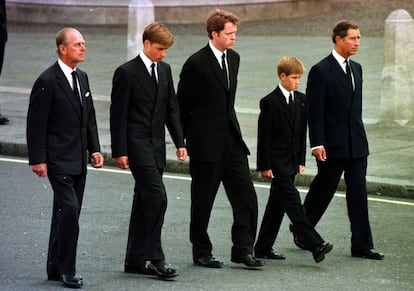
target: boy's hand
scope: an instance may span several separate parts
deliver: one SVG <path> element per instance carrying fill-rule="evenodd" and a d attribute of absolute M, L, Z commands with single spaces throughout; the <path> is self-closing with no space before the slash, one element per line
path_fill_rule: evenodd
<path fill-rule="evenodd" d="M 261 175 L 262 177 L 271 179 L 274 178 L 273 173 L 271 169 L 267 170 L 261 171 Z"/>

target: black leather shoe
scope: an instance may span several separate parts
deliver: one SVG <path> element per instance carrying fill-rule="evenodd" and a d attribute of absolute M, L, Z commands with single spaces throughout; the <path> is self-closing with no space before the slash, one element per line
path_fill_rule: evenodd
<path fill-rule="evenodd" d="M 210 268 L 221 268 L 224 266 L 223 262 L 220 261 L 215 258 L 216 257 L 210 256 L 206 256 L 208 257 L 203 257 L 196 259 L 194 259 L 194 264 L 198 266 Z"/>
<path fill-rule="evenodd" d="M 178 272 L 176 270 L 169 267 L 168 267 L 164 261 L 160 261 L 162 262 L 152 263 L 150 263 L 147 268 L 152 271 L 155 272 L 156 276 L 157 276 L 163 279 L 170 279 L 175 277 L 178 276 Z"/>
<path fill-rule="evenodd" d="M 268 251 L 263 253 L 259 252 L 255 252 L 256 259 L 257 258 L 267 259 L 276 260 L 284 260 L 285 258 L 285 256 L 284 255 L 277 252 L 272 249 Z"/>
<path fill-rule="evenodd" d="M 65 286 L 71 288 L 81 288 L 83 284 L 83 280 L 81 276 L 68 274 L 63 274 L 61 278 L 62 281 Z"/>
<path fill-rule="evenodd" d="M 264 263 L 260 260 L 256 259 L 252 254 L 246 254 L 246 255 L 239 257 L 235 257 L 230 260 L 235 263 L 239 263 L 244 264 L 246 267 L 251 268 L 256 268 L 264 266 Z"/>
<path fill-rule="evenodd" d="M 48 280 L 51 281 L 61 281 L 61 276 L 57 273 L 51 273 L 49 274 L 48 275 Z"/>
<path fill-rule="evenodd" d="M 3 125 L 9 123 L 9 119 L 5 117 L 0 115 L 0 125 Z"/>
<path fill-rule="evenodd" d="M 124 267 L 124 272 L 126 273 L 130 273 L 148 275 L 156 275 L 156 274 L 153 270 L 148 268 L 144 266 L 134 266 L 125 264 Z"/>
<path fill-rule="evenodd" d="M 333 245 L 329 243 L 325 242 L 321 244 L 315 247 L 316 248 L 312 251 L 313 257 L 316 263 L 318 263 L 324 260 L 325 258 L 325 254 L 329 253 L 333 248 Z"/>
<path fill-rule="evenodd" d="M 290 223 L 289 228 L 293 235 L 294 244 L 299 248 L 305 250 L 309 250 L 309 249 L 304 243 L 300 237 L 295 231 L 292 224 L 291 225 Z"/>
<path fill-rule="evenodd" d="M 383 260 L 385 256 L 383 254 L 372 249 L 368 250 L 362 251 L 352 251 L 352 256 L 354 257 L 365 258 L 375 260 Z"/>

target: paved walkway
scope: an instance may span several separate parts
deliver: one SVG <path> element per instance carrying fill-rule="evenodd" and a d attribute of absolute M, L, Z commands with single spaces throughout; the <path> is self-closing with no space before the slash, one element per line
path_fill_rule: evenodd
<path fill-rule="evenodd" d="M 381 73 L 383 53 L 383 38 L 374 36 L 363 38 L 360 51 L 355 58 L 364 66 L 364 116 L 370 144 L 370 153 L 368 171 L 369 194 L 406 197 L 414 198 L 414 168 L 412 164 L 414 153 L 414 127 L 395 124 L 383 124 L 377 121 L 381 111 L 380 102 Z M 26 116 L 29 96 L 32 84 L 39 74 L 56 60 L 54 37 L 60 27 L 53 25 L 27 25 L 10 23 L 9 28 L 9 40 L 6 46 L 5 62 L 0 80 L 0 112 L 11 120 L 10 124 L 0 126 L 0 154 L 26 156 L 25 140 Z M 236 105 L 243 134 L 252 154 L 249 159 L 251 168 L 255 168 L 257 114 L 259 100 L 276 86 L 275 62 L 283 55 L 295 55 L 302 59 L 307 68 L 330 52 L 332 47 L 329 36 L 299 36 L 243 35 L 242 25 L 239 30 L 236 50 L 240 53 L 242 61 L 240 69 L 238 95 Z M 88 45 L 87 60 L 79 66 L 88 72 L 97 111 L 99 131 L 103 151 L 110 162 L 109 107 L 112 75 L 116 67 L 126 60 L 126 27 L 89 27 L 79 27 Z M 178 82 L 181 66 L 189 55 L 207 42 L 203 26 L 173 26 L 171 29 L 175 36 L 175 43 L 165 60 L 172 65 L 174 81 Z M 307 185 L 315 173 L 316 165 L 309 153 L 305 175 L 298 177 L 298 184 Z M 169 171 L 185 171 L 186 167 L 172 162 L 174 158 L 174 149 L 168 144 Z M 301 83 L 301 91 L 305 90 L 306 72 Z M 253 31 L 250 23 L 248 31 Z M 264 27 L 261 22 L 257 27 Z M 326 25 L 329 32 L 330 23 Z"/>

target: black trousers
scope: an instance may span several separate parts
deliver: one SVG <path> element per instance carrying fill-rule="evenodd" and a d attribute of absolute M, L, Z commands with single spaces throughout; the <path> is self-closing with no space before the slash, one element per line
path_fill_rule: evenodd
<path fill-rule="evenodd" d="M 76 274 L 76 259 L 77 245 L 79 233 L 79 217 L 81 209 L 86 178 L 85 174 L 72 176 L 70 175 L 59 175 L 48 173 L 48 177 L 54 192 L 53 206 L 47 265 L 47 274 L 53 276 L 63 274 Z"/>
<path fill-rule="evenodd" d="M 126 265 L 138 267 L 145 266 L 146 261 L 159 261 L 164 260 L 164 255 L 161 244 L 161 232 L 167 207 L 167 197 L 164 185 L 162 179 L 162 169 L 158 169 L 155 165 L 148 167 L 130 167 L 135 180 L 135 186 L 130 221 L 125 263 Z"/>
<path fill-rule="evenodd" d="M 269 198 L 266 207 L 262 221 L 257 241 L 255 245 L 255 254 L 264 254 L 272 249 L 276 239 L 285 213 L 287 214 L 293 225 L 294 230 L 302 238 L 305 245 L 311 250 L 323 242 L 323 240 L 313 227 L 306 215 L 302 206 L 299 193 L 294 184 L 294 175 L 289 177 L 284 177 L 276 176 L 272 181 Z"/>
<path fill-rule="evenodd" d="M 190 156 L 190 171 L 192 179 L 191 188 L 191 207 L 190 240 L 193 245 L 193 260 L 212 255 L 212 243 L 209 237 L 207 230 L 212 209 L 214 202 L 220 183 L 222 182 L 227 196 L 233 209 L 233 223 L 231 233 L 233 244 L 231 254 L 233 258 L 241 256 L 248 253 L 252 253 L 257 229 L 257 219 L 258 207 L 256 194 L 250 174 L 247 157 L 235 136 L 229 135 L 226 142 L 228 147 L 221 160 L 217 161 L 206 161 L 195 159 Z"/>
<path fill-rule="evenodd" d="M 3 64 L 4 58 L 5 48 L 6 42 L 0 41 L 0 75 L 1 75 Z"/>
<path fill-rule="evenodd" d="M 341 177 L 343 173 L 346 186 L 346 198 L 348 214 L 351 226 L 351 247 L 352 251 L 368 250 L 373 248 L 372 236 L 371 231 L 368 214 L 368 206 L 366 184 L 367 156 L 362 158 L 344 159 L 329 159 L 324 162 L 317 161 L 318 171 L 310 186 L 309 191 L 305 199 L 304 204 L 305 211 L 311 223 L 315 226 L 322 217 L 334 195 Z"/>

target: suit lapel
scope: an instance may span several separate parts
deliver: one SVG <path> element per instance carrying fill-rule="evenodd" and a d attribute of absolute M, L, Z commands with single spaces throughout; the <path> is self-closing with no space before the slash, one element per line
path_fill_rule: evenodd
<path fill-rule="evenodd" d="M 138 55 L 135 60 L 136 60 L 137 69 L 136 72 L 136 78 L 137 82 L 141 84 L 141 85 L 144 89 L 145 92 L 152 100 L 155 96 L 155 92 L 152 83 L 151 77 L 144 63 L 141 58 Z"/>
<path fill-rule="evenodd" d="M 289 126 L 292 127 L 293 125 L 293 117 L 290 112 L 286 99 L 278 85 L 276 92 L 277 101 Z M 294 103 L 296 103 L 295 101 Z"/>
<path fill-rule="evenodd" d="M 56 75 L 57 81 L 60 87 L 65 94 L 72 106 L 78 117 L 81 118 L 81 115 L 79 103 L 75 99 L 74 93 L 70 85 L 63 72 L 60 68 L 57 62 L 56 61 L 55 67 L 56 65 Z"/>
<path fill-rule="evenodd" d="M 214 72 L 219 81 L 225 89 L 226 91 L 227 89 L 227 87 L 226 80 L 224 80 L 224 76 L 222 72 L 221 66 L 218 62 L 218 61 L 208 44 L 206 50 L 207 48 L 208 56 L 210 61 Z M 229 76 L 231 75 L 229 72 Z"/>
<path fill-rule="evenodd" d="M 82 104 L 81 108 L 82 112 L 82 121 L 85 122 L 86 122 L 86 118 L 89 101 L 88 99 L 91 98 L 89 90 L 88 82 L 87 81 L 86 74 L 82 71 L 78 69 L 77 68 L 78 74 L 78 78 L 80 86 L 80 92 L 82 100 Z"/>
<path fill-rule="evenodd" d="M 349 81 L 348 77 L 344 71 L 341 66 L 332 54 L 330 55 L 329 56 L 330 66 L 330 70 L 335 77 L 335 79 L 338 79 L 344 88 L 344 90 L 351 91 L 352 93 L 353 89 L 351 84 Z M 353 68 L 351 65 L 351 70 L 353 70 Z"/>

